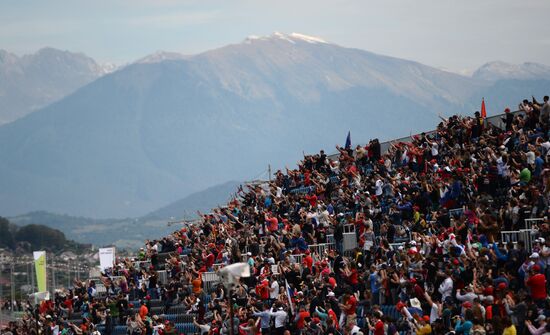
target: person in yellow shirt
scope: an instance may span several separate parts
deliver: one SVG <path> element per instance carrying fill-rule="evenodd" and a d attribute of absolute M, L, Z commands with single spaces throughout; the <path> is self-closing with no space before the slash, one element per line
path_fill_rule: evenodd
<path fill-rule="evenodd" d="M 432 329 L 430 324 L 429 321 L 429 316 L 425 316 L 421 318 L 420 317 L 417 323 L 415 323 L 416 330 L 416 334 L 419 335 L 428 335 L 432 333 Z"/>
<path fill-rule="evenodd" d="M 512 323 L 510 318 L 504 318 L 502 321 L 502 322 L 504 326 L 503 335 L 515 335 L 517 334 L 516 329 L 514 324 Z"/>

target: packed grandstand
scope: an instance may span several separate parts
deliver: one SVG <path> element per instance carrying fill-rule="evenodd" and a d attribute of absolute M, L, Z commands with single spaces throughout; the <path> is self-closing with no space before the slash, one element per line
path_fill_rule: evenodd
<path fill-rule="evenodd" d="M 435 131 L 385 145 L 376 140 L 355 148 L 337 146 L 338 153 L 329 157 L 322 151 L 318 154 L 305 156 L 296 169 L 276 172 L 273 180 L 245 185 L 227 206 L 217 208 L 162 239 L 147 241 L 136 259 L 118 259 L 115 267 L 86 282 L 75 281 L 73 288 L 56 292 L 54 297 L 35 306 L 29 304 L 22 320 L 10 323 L 11 334 L 314 334 L 462 334 L 526 334 L 541 335 L 550 332 L 550 303 L 547 295 L 550 270 L 550 233 L 547 216 L 550 182 L 549 101 L 545 96 L 542 102 L 524 100 L 516 113 L 508 110 L 501 116 L 488 120 L 479 115 L 442 118 Z M 227 265 L 246 261 L 252 273 L 229 290 L 221 282 L 217 271 Z"/>

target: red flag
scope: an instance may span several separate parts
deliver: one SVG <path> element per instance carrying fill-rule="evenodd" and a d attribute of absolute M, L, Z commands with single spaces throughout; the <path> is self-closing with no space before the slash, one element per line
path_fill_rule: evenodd
<path fill-rule="evenodd" d="M 486 108 L 484 100 L 484 98 L 482 98 L 481 112 L 481 116 L 482 118 L 486 118 L 487 114 L 486 112 Z"/>

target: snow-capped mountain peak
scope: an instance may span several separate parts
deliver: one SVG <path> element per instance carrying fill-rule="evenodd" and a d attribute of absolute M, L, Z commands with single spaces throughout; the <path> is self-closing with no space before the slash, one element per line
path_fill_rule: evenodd
<path fill-rule="evenodd" d="M 321 38 L 293 32 L 294 33 L 287 34 L 279 32 L 275 32 L 272 34 L 267 36 L 263 36 L 251 35 L 245 39 L 244 43 L 249 44 L 255 41 L 283 40 L 293 44 L 297 42 L 306 42 L 312 44 L 317 44 L 321 43 L 324 44 L 328 44 L 328 42 Z"/>
<path fill-rule="evenodd" d="M 306 42 L 314 44 L 321 43 L 325 44 L 329 43 L 321 38 L 307 35 L 293 32 L 289 35 L 292 39 L 305 41 Z"/>
<path fill-rule="evenodd" d="M 150 55 L 144 57 L 136 61 L 136 63 L 158 63 L 167 60 L 177 60 L 184 59 L 187 57 L 184 55 L 176 52 L 158 51 Z"/>
<path fill-rule="evenodd" d="M 100 65 L 100 70 L 102 75 L 108 74 L 114 72 L 120 68 L 117 64 L 108 62 Z"/>

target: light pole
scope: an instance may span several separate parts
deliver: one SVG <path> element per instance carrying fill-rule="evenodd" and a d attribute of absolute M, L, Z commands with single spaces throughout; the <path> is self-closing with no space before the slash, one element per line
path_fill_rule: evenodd
<path fill-rule="evenodd" d="M 55 254 L 52 258 L 52 263 L 51 267 L 52 271 L 52 297 L 55 292 L 56 286 L 55 268 L 55 264 L 54 260 Z"/>
<path fill-rule="evenodd" d="M 229 334 L 232 335 L 234 334 L 234 329 L 233 306 L 231 292 L 232 287 L 238 282 L 241 277 L 250 277 L 250 266 L 246 263 L 242 262 L 229 265 L 219 270 L 218 271 L 218 275 L 223 284 L 227 291 L 229 299 L 229 308 L 230 326 L 230 330 Z"/>
<path fill-rule="evenodd" d="M 11 293 L 11 297 L 10 306 L 13 313 L 14 308 L 15 296 L 15 288 L 16 284 L 14 280 L 14 262 L 11 263 L 10 275 Z"/>
<path fill-rule="evenodd" d="M 3 264 L 4 263 L 0 262 L 0 326 L 3 322 L 3 285 L 2 280 Z"/>
<path fill-rule="evenodd" d="M 32 289 L 32 293 L 35 293 L 35 267 L 33 262 L 30 263 L 31 273 L 31 277 Z"/>
<path fill-rule="evenodd" d="M 68 260 L 67 265 L 67 289 L 69 289 L 70 285 L 71 273 L 70 275 L 71 271 L 70 264 L 70 260 Z"/>

